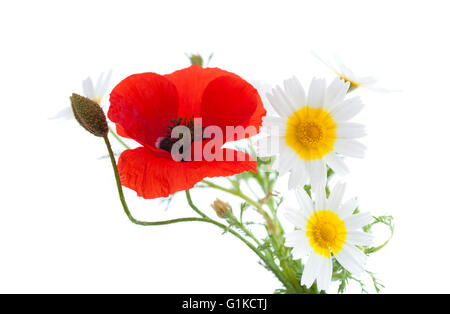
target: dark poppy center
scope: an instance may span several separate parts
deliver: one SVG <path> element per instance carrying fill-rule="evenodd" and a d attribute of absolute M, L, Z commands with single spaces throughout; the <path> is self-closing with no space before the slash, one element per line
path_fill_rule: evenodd
<path fill-rule="evenodd" d="M 196 124 L 193 116 L 190 118 L 179 118 L 170 120 L 170 123 L 166 125 L 168 127 L 164 135 L 158 143 L 157 147 L 170 153 L 172 153 L 172 148 L 176 142 L 183 139 L 186 133 L 180 132 L 173 132 L 175 128 L 180 126 L 185 127 L 184 132 L 188 133 L 190 141 L 189 143 L 184 143 L 185 145 L 182 145 L 177 153 L 183 154 L 183 148 L 187 144 L 190 145 L 196 140 L 204 140 L 203 134 L 204 128 L 201 124 Z M 184 161 L 184 159 L 181 160 Z"/>

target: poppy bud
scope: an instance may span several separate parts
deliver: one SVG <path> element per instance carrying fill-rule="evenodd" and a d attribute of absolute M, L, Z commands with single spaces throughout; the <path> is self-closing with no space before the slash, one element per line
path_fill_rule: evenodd
<path fill-rule="evenodd" d="M 86 130 L 95 135 L 99 137 L 105 137 L 108 133 L 109 129 L 105 115 L 103 111 L 98 103 L 86 97 L 81 96 L 77 94 L 73 93 L 70 99 L 73 112 L 76 119 Z"/>
<path fill-rule="evenodd" d="M 227 218 L 232 211 L 231 207 L 229 204 L 218 199 L 217 198 L 211 206 L 215 211 L 219 218 Z"/>
<path fill-rule="evenodd" d="M 201 55 L 195 54 L 190 55 L 189 58 L 192 66 L 193 65 L 198 65 L 203 66 L 203 59 Z"/>

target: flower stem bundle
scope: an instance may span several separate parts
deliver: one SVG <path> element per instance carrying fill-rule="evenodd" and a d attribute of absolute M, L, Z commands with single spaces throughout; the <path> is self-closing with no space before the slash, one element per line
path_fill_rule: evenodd
<path fill-rule="evenodd" d="M 377 292 L 383 287 L 373 273 L 365 269 L 365 262 L 369 256 L 383 248 L 389 240 L 375 247 L 372 227 L 378 224 L 387 226 L 393 234 L 393 222 L 390 216 L 374 217 L 368 213 L 360 210 L 356 198 L 344 199 L 346 184 L 339 182 L 331 185 L 330 178 L 351 172 L 344 161 L 345 157 L 363 158 L 365 147 L 360 140 L 365 134 L 364 126 L 351 121 L 364 107 L 360 96 L 348 97 L 349 92 L 358 88 L 358 84 L 338 77 L 328 86 L 324 79 L 313 79 L 307 92 L 296 77 L 285 80 L 283 84 L 265 93 L 235 74 L 218 68 L 204 68 L 201 55 L 190 55 L 192 66 L 166 75 L 151 73 L 134 74 L 124 79 L 112 89 L 107 117 L 116 127 L 108 126 L 108 121 L 99 104 L 101 96 L 91 91 L 92 97 L 73 94 L 71 98 L 75 119 L 89 132 L 104 139 L 113 169 L 119 196 L 125 214 L 132 223 L 144 226 L 152 226 L 186 222 L 201 222 L 212 224 L 241 241 L 259 258 L 261 264 L 279 280 L 281 286 L 275 293 L 322 293 L 330 290 L 330 283 L 337 282 L 337 292 L 343 292 L 350 280 L 359 283 L 363 292 L 367 292 L 367 286 L 359 276 L 366 273 Z M 193 216 L 161 221 L 142 221 L 135 219 L 125 200 L 123 187 L 134 190 L 138 196 L 147 199 L 170 197 L 183 190 L 188 205 L 193 211 Z M 209 215 L 196 205 L 190 192 L 193 188 L 209 194 L 219 191 L 240 202 L 240 207 L 233 207 L 229 202 L 217 198 L 211 205 L 215 217 Z M 289 176 L 286 188 L 294 190 L 298 205 L 292 208 L 285 206 L 285 193 L 280 190 L 279 177 Z M 124 147 L 117 162 L 108 137 L 109 132 Z M 224 148 L 224 144 L 244 139 L 248 142 L 245 149 Z M 126 143 L 127 139 L 134 139 L 140 145 L 133 149 Z M 214 177 L 226 177 L 228 185 L 217 184 Z M 289 231 L 279 218 L 283 216 L 292 226 Z M 254 211 L 259 218 L 248 220 L 248 211 Z"/>

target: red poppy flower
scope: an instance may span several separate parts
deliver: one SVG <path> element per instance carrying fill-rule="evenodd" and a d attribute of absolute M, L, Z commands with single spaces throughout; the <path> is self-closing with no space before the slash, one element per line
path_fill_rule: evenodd
<path fill-rule="evenodd" d="M 117 131 L 121 136 L 132 138 L 143 146 L 138 148 L 124 151 L 119 158 L 118 167 L 122 184 L 127 187 L 136 191 L 138 195 L 147 198 L 165 197 L 177 191 L 189 189 L 206 177 L 228 176 L 251 170 L 256 172 L 256 162 L 247 154 L 245 161 L 205 161 L 175 161 L 168 150 L 159 144 L 174 119 L 195 117 L 202 118 L 203 127 L 214 125 L 223 129 L 223 142 L 235 139 L 226 135 L 226 126 L 243 127 L 253 126 L 258 131 L 263 117 L 266 113 L 256 89 L 237 75 L 217 68 L 205 68 L 195 65 L 167 75 L 159 75 L 155 73 L 146 73 L 131 75 L 119 83 L 111 92 L 108 118 L 116 123 Z M 236 151 L 221 148 L 220 153 L 230 153 L 236 155 Z"/>

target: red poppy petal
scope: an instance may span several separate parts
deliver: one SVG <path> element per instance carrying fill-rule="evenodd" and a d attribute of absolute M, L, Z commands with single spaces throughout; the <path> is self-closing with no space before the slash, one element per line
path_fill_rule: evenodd
<path fill-rule="evenodd" d="M 127 187 L 137 192 L 137 195 L 149 199 L 161 197 L 166 197 L 178 191 L 186 190 L 191 188 L 198 182 L 207 177 L 228 176 L 251 170 L 256 172 L 256 162 L 250 156 L 246 155 L 246 161 L 203 161 L 177 162 L 172 160 L 169 153 L 159 150 L 141 147 L 131 150 L 127 150 L 122 153 L 119 159 L 118 166 L 122 185 Z M 236 156 L 237 151 L 231 151 L 230 154 Z"/>
<path fill-rule="evenodd" d="M 262 100 L 258 92 L 257 94 L 257 104 L 256 109 L 250 118 L 248 122 L 248 125 L 254 126 L 256 129 L 258 134 L 262 123 L 262 118 L 266 115 L 267 111 L 264 107 Z"/>
<path fill-rule="evenodd" d="M 178 104 L 178 96 L 176 88 L 168 79 L 155 73 L 144 73 L 132 75 L 121 81 L 112 91 L 110 97 L 110 106 L 108 112 L 108 118 L 112 121 L 120 125 L 125 134 L 143 144 L 154 146 L 158 138 L 164 135 L 167 130 L 167 125 L 171 119 L 177 118 Z"/>
<path fill-rule="evenodd" d="M 245 138 L 257 134 L 263 118 L 266 112 L 262 105 L 261 99 L 256 89 L 250 84 L 239 77 L 223 76 L 215 79 L 207 86 L 203 94 L 201 108 L 202 112 L 201 114 L 202 120 L 204 126 L 215 125 L 221 127 L 226 140 L 230 140 L 244 138 L 243 132 L 237 133 L 236 136 L 226 134 L 226 126 L 231 126 L 235 127 L 240 126 L 244 127 L 251 126 L 253 127 L 251 134 L 245 134 Z"/>
<path fill-rule="evenodd" d="M 166 75 L 164 76 L 174 83 L 177 89 L 179 97 L 179 110 L 178 115 L 181 117 L 190 117 L 193 115 L 199 117 L 201 113 L 201 102 L 204 90 L 211 81 L 221 76 L 227 76 L 238 77 L 238 76 L 230 72 L 225 71 L 218 68 L 204 68 L 199 65 L 193 65 L 189 67 Z"/>
<path fill-rule="evenodd" d="M 119 124 L 115 124 L 116 126 L 116 133 L 121 136 L 127 138 L 131 138 L 126 132 Z"/>

